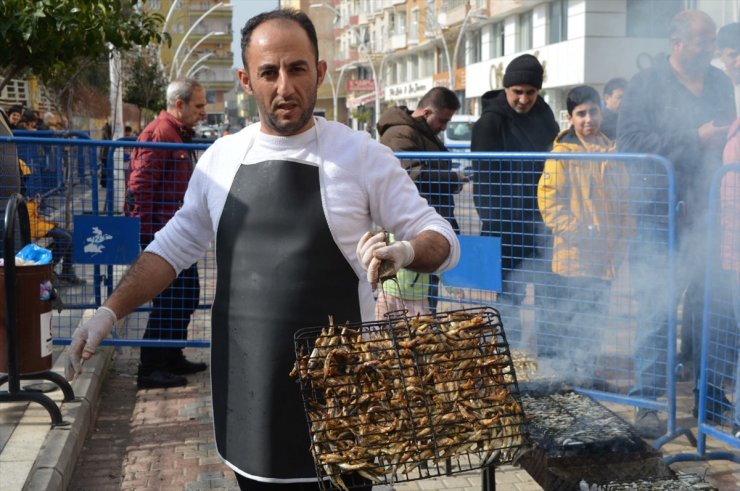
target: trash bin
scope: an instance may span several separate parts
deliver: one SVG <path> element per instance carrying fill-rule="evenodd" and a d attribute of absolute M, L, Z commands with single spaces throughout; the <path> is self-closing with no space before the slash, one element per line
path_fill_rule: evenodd
<path fill-rule="evenodd" d="M 46 371 L 52 368 L 52 306 L 50 300 L 44 301 L 40 299 L 40 290 L 44 283 L 52 279 L 52 264 L 34 266 L 15 266 L 17 324 L 15 327 L 17 339 L 16 356 L 18 363 L 18 373 L 22 375 Z M 5 268 L 0 266 L 0 373 L 8 373 L 7 324 L 5 298 Z"/>

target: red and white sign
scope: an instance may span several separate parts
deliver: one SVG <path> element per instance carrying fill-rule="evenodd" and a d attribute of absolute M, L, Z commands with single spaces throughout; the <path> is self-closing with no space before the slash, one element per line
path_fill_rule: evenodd
<path fill-rule="evenodd" d="M 375 88 L 374 80 L 370 79 L 348 79 L 346 88 L 347 92 L 356 92 L 354 91 L 363 92 L 374 92 Z"/>

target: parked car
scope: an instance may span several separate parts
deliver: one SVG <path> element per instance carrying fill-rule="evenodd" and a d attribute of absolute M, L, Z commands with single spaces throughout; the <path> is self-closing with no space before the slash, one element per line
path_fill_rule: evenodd
<path fill-rule="evenodd" d="M 473 124 L 477 120 L 477 116 L 469 115 L 454 115 L 443 134 L 443 142 L 448 149 L 453 152 L 469 152 L 471 141 Z M 452 159 L 452 168 L 468 174 L 470 173 L 471 161 L 467 159 Z"/>

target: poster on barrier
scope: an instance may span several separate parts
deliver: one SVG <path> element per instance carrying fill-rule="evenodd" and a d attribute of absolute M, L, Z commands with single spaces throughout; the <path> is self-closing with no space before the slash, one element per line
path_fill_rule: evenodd
<path fill-rule="evenodd" d="M 83 215 L 75 215 L 74 220 L 73 247 L 73 259 L 75 263 L 84 264 L 130 264 L 140 255 L 139 233 L 141 219 L 132 217 L 118 217 Z"/>
<path fill-rule="evenodd" d="M 444 285 L 448 287 L 465 288 L 501 292 L 502 288 L 501 241 L 500 237 L 476 236 L 468 236 L 462 235 L 458 237 L 461 248 L 460 259 L 456 267 L 442 274 Z"/>

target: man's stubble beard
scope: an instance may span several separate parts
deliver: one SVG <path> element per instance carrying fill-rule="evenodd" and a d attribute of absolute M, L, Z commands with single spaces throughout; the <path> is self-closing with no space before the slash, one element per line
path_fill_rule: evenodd
<path fill-rule="evenodd" d="M 300 129 L 304 127 L 311 117 L 313 117 L 313 112 L 317 98 L 317 86 L 311 91 L 311 97 L 308 102 L 308 105 L 295 123 L 281 123 L 274 113 L 262 104 L 262 102 L 259 98 L 255 98 L 261 118 L 262 122 L 278 134 L 284 136 L 290 136 L 296 134 Z M 250 89 L 254 92 L 250 83 Z"/>

